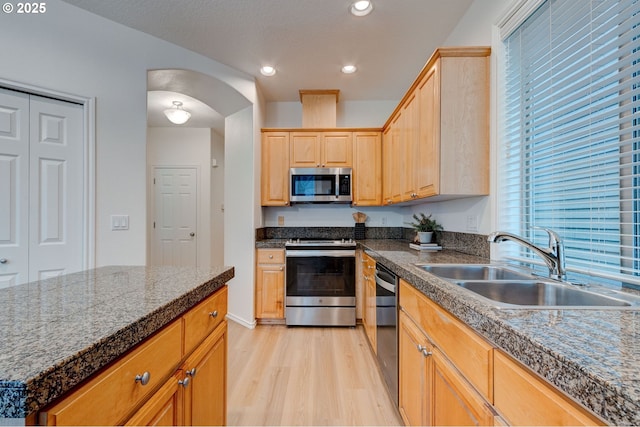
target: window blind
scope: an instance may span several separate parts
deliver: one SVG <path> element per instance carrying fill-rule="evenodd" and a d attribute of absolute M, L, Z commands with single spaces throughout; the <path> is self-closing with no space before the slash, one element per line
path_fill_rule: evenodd
<path fill-rule="evenodd" d="M 543 235 L 531 228 L 535 226 L 552 228 L 564 239 L 568 269 L 640 285 L 640 0 L 546 0 L 505 39 L 505 64 L 503 133 L 499 154 L 499 174 L 498 221 L 501 229 L 516 233 L 543 244 Z M 529 262 L 537 258 L 516 245 L 509 245 L 507 257 Z"/>

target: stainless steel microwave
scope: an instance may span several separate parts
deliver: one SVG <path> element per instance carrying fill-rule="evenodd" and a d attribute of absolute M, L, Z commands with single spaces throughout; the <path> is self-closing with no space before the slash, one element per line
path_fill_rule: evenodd
<path fill-rule="evenodd" d="M 352 168 L 290 168 L 290 202 L 295 203 L 352 203 Z"/>

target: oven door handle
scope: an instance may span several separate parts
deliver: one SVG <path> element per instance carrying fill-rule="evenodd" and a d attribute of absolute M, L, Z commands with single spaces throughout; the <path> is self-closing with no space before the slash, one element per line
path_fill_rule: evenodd
<path fill-rule="evenodd" d="M 355 250 L 285 250 L 285 257 L 316 257 L 320 256 L 331 257 L 355 257 Z"/>
<path fill-rule="evenodd" d="M 380 286 L 384 289 L 390 292 L 395 294 L 395 285 L 386 281 L 381 278 L 376 274 L 375 277 L 376 284 Z"/>

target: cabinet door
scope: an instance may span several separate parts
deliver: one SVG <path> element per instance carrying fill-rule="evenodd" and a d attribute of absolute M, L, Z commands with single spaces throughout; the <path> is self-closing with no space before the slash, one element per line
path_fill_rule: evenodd
<path fill-rule="evenodd" d="M 439 350 L 433 348 L 433 389 L 432 393 L 433 399 L 432 405 L 433 409 L 433 425 L 440 426 L 484 426 L 493 425 L 494 414 L 489 405 L 458 372 Z"/>
<path fill-rule="evenodd" d="M 394 125 L 392 124 L 384 130 L 382 137 L 382 204 L 387 205 L 392 203 L 391 195 L 392 191 L 392 180 L 393 182 L 392 166 L 393 140 L 392 138 Z"/>
<path fill-rule="evenodd" d="M 321 140 L 322 136 L 320 132 L 292 132 L 290 135 L 290 167 L 297 167 L 310 168 L 321 167 L 321 153 L 320 155 Z"/>
<path fill-rule="evenodd" d="M 402 141 L 401 143 L 404 156 L 402 166 L 400 170 L 402 173 L 402 186 L 401 201 L 407 201 L 417 198 L 414 176 L 417 170 L 422 167 L 419 156 L 418 124 L 419 102 L 414 93 L 406 102 L 403 108 L 402 121 Z"/>
<path fill-rule="evenodd" d="M 127 422 L 125 426 L 174 426 L 183 425 L 183 407 L 182 402 L 183 396 L 182 392 L 183 388 L 179 385 L 177 376 L 172 376 Z"/>
<path fill-rule="evenodd" d="M 227 324 L 224 320 L 218 327 L 187 360 L 184 365 L 185 378 L 190 378 L 189 384 L 185 389 L 184 409 L 185 425 L 226 425 L 226 381 L 227 359 Z"/>
<path fill-rule="evenodd" d="M 563 393 L 537 375 L 529 371 L 500 351 L 496 351 L 494 358 L 494 376 L 495 380 L 494 391 L 495 407 L 506 419 L 510 425 L 528 425 L 549 426 L 570 425 L 574 426 L 583 425 L 607 425 L 602 420 L 579 405 Z"/>
<path fill-rule="evenodd" d="M 284 264 L 261 264 L 257 266 L 256 301 L 256 317 L 264 319 L 284 319 L 284 287 L 285 285 Z"/>
<path fill-rule="evenodd" d="M 266 132 L 262 134 L 261 160 L 262 158 L 261 183 L 261 204 L 264 206 L 285 206 L 289 204 L 289 161 L 290 141 L 288 132 Z"/>
<path fill-rule="evenodd" d="M 439 62 L 436 62 L 423 78 L 418 87 L 419 117 L 418 141 L 417 150 L 415 155 L 419 166 L 414 171 L 413 175 L 415 191 L 418 199 L 439 194 L 440 159 L 439 142 L 440 127 L 439 98 Z"/>
<path fill-rule="evenodd" d="M 399 410 L 405 424 L 410 426 L 423 425 L 431 425 L 431 415 L 430 411 L 431 401 L 431 349 L 426 337 L 407 315 L 400 310 L 398 335 L 399 343 Z"/>
<path fill-rule="evenodd" d="M 374 275 L 369 272 L 365 272 L 365 281 L 364 286 L 365 290 L 364 294 L 365 300 L 365 314 L 363 320 L 366 333 L 374 353 L 377 351 L 376 318 L 376 287 Z M 368 262 L 365 268 L 376 264 L 374 263 Z"/>
<path fill-rule="evenodd" d="M 321 167 L 352 167 L 353 163 L 352 159 L 353 153 L 353 139 L 352 132 L 324 132 L 322 136 L 321 151 Z"/>
<path fill-rule="evenodd" d="M 397 203 L 401 202 L 402 190 L 404 180 L 402 171 L 404 167 L 403 163 L 405 158 L 403 154 L 402 139 L 404 120 L 403 115 L 399 112 L 396 118 L 392 123 L 392 127 L 390 137 L 390 144 L 387 152 L 390 156 L 388 173 L 390 174 L 389 189 L 389 195 L 390 203 Z"/>
<path fill-rule="evenodd" d="M 381 160 L 382 150 L 382 145 L 381 134 L 378 132 L 355 132 L 353 139 L 354 165 L 353 170 L 353 205 L 358 206 L 380 206 L 382 203 L 382 164 Z"/>

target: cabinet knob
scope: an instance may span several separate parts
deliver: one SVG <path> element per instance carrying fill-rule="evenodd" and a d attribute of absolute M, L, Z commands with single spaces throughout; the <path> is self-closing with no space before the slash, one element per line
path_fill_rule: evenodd
<path fill-rule="evenodd" d="M 142 374 L 137 374 L 135 377 L 135 382 L 139 382 L 142 386 L 144 386 L 148 384 L 150 380 L 150 373 L 147 371 L 146 371 Z"/>
<path fill-rule="evenodd" d="M 218 312 L 219 311 L 215 310 L 214 311 L 209 313 L 210 316 L 214 318 L 216 318 L 218 316 Z"/>
<path fill-rule="evenodd" d="M 269 256 L 270 259 L 273 259 L 273 255 L 271 253 Z"/>
<path fill-rule="evenodd" d="M 5 264 L 9 261 L 5 258 L 1 258 L 0 260 L 0 264 Z"/>
<path fill-rule="evenodd" d="M 184 388 L 188 387 L 188 386 L 190 382 L 190 378 L 186 377 L 182 380 L 179 380 L 178 383 L 180 385 L 184 387 Z"/>
<path fill-rule="evenodd" d="M 195 367 L 185 372 L 187 376 L 194 377 L 196 376 L 197 371 Z"/>
<path fill-rule="evenodd" d="M 426 350 L 428 349 L 424 348 L 422 351 L 422 353 L 424 357 L 428 357 L 428 356 L 432 355 L 432 353 Z"/>

